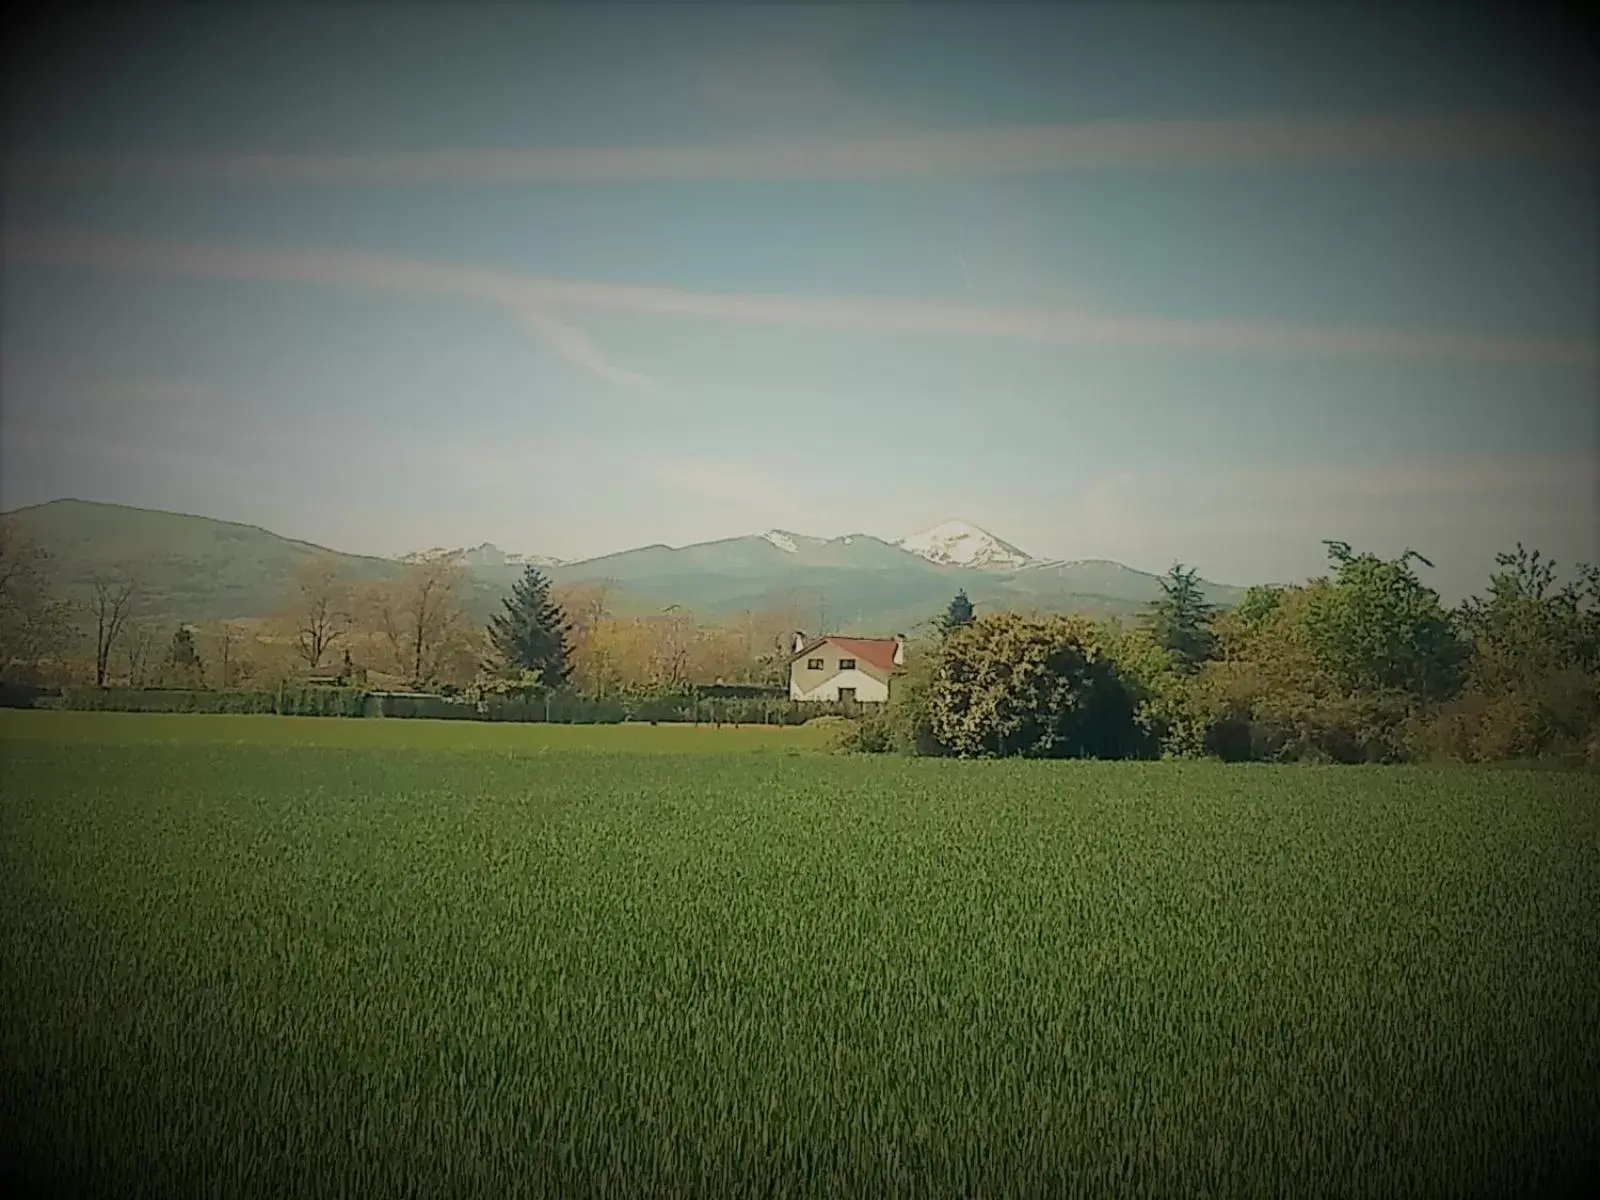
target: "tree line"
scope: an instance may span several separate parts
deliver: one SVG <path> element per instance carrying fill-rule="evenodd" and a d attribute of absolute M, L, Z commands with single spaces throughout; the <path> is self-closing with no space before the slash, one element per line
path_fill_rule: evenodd
<path fill-rule="evenodd" d="M 975 615 L 964 593 L 956 597 L 931 639 L 916 647 L 888 705 L 847 732 L 845 744 L 857 750 L 981 756 L 1149 758 L 1213 757 L 1231 761 L 1398 762 L 1540 760 L 1600 766 L 1600 568 L 1581 563 L 1568 581 L 1559 584 L 1555 563 L 1521 546 L 1500 556 L 1485 593 L 1449 609 L 1417 573 L 1432 564 L 1412 549 L 1391 560 L 1329 540 L 1327 573 L 1299 585 L 1252 587 L 1238 606 L 1222 612 L 1205 602 L 1196 572 L 1177 563 L 1161 580 L 1162 594 L 1135 622 L 1096 622 L 1070 616 L 1028 617 L 1007 611 Z"/>
<path fill-rule="evenodd" d="M 159 613 L 135 563 L 98 571 L 71 588 L 60 586 L 47 553 L 0 519 L 0 679 L 37 685 L 231 690 L 276 688 L 312 680 L 390 690 L 534 692 L 558 689 L 596 698 L 681 695 L 698 682 L 777 687 L 785 681 L 786 648 L 800 617 L 800 602 L 705 625 L 684 609 L 626 614 L 614 611 L 614 589 L 603 581 L 557 588 L 531 566 L 488 620 L 481 619 L 471 575 L 455 554 L 439 551 L 417 556 L 388 580 L 353 580 L 334 556 L 310 556 L 295 563 L 278 611 L 261 618 L 181 623 Z"/>
<path fill-rule="evenodd" d="M 845 740 L 854 749 L 974 756 L 1214 757 L 1231 760 L 1373 762 L 1562 759 L 1600 762 L 1600 568 L 1583 563 L 1563 582 L 1553 562 L 1521 546 L 1500 556 L 1484 593 L 1448 608 L 1419 573 L 1432 565 L 1414 550 L 1388 560 L 1330 540 L 1327 572 L 1298 585 L 1256 587 L 1226 611 L 1207 604 L 1196 572 L 1177 563 L 1161 579 L 1161 595 L 1135 620 L 1094 621 L 1078 616 L 977 612 L 964 592 L 912 643 L 887 705 L 852 726 Z M 792 631 L 802 623 L 799 603 L 708 626 L 678 607 L 619 615 L 604 582 L 558 588 L 531 566 L 486 621 L 472 615 L 471 577 L 455 554 L 422 554 L 389 580 L 355 582 L 328 556 L 298 562 L 280 612 L 262 620 L 176 625 L 146 613 L 137 568 L 95 574 L 70 595 L 54 585 L 48 555 L 0 520 L 0 678 L 42 684 L 229 689 L 262 688 L 313 678 L 379 689 L 533 695 L 555 691 L 596 699 L 678 696 L 709 682 L 784 689 Z"/>

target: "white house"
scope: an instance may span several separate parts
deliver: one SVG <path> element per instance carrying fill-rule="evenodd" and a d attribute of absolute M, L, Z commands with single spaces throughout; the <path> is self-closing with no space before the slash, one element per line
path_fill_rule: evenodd
<path fill-rule="evenodd" d="M 793 700 L 826 702 L 851 701 L 882 703 L 889 699 L 890 681 L 895 669 L 905 664 L 903 638 L 862 638 L 831 635 L 807 639 L 803 634 L 796 633 L 790 665 L 790 695 Z"/>

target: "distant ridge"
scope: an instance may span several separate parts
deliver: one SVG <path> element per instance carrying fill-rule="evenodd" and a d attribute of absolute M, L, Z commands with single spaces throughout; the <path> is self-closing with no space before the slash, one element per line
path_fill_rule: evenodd
<path fill-rule="evenodd" d="M 148 611 L 190 621 L 260 617 L 280 610 L 289 595 L 295 564 L 316 556 L 333 555 L 353 580 L 376 580 L 398 575 L 400 565 L 380 557 L 345 553 L 307 541 L 285 537 L 255 525 L 189 514 L 68 498 L 15 510 L 5 517 L 49 552 L 58 579 L 69 590 L 86 588 L 96 573 L 133 567 L 139 575 Z"/>
<path fill-rule="evenodd" d="M 789 613 L 798 627 L 880 637 L 912 631 L 941 612 L 957 589 L 965 589 L 979 611 L 1001 608 L 1043 612 L 1079 612 L 1098 617 L 1127 616 L 1161 595 L 1158 576 L 1109 561 L 1040 560 L 970 523 L 951 521 L 894 542 L 861 532 L 823 539 L 780 529 L 678 547 L 656 544 L 575 562 L 503 550 L 490 542 L 456 551 L 476 581 L 473 607 L 486 612 L 531 562 L 558 584 L 604 583 L 617 614 L 657 612 L 676 604 L 704 619 L 732 619 L 757 611 Z M 289 596 L 295 563 L 314 555 L 332 555 L 355 581 L 392 578 L 404 571 L 404 558 L 351 554 L 240 522 L 68 498 L 15 510 L 5 516 L 50 551 L 63 584 L 82 589 L 95 572 L 136 561 L 144 578 L 151 611 L 188 621 L 265 616 L 280 610 Z M 1242 599 L 1244 588 L 1204 583 L 1207 598 L 1224 607 Z"/>

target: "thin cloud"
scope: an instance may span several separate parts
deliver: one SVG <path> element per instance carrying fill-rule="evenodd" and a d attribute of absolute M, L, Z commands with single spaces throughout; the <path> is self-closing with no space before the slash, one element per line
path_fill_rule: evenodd
<path fill-rule="evenodd" d="M 194 276 L 315 282 L 415 293 L 440 293 L 487 300 L 509 307 L 548 349 L 567 361 L 618 386 L 652 397 L 663 393 L 659 381 L 616 364 L 581 330 L 553 316 L 542 292 L 509 274 L 320 250 L 271 250 L 149 242 L 131 239 L 50 235 L 5 237 L 4 256 L 7 261 L 36 262 Z"/>
<path fill-rule="evenodd" d="M 558 319 L 542 308 L 528 304 L 518 304 L 516 311 L 547 347 L 559 356 L 603 379 L 625 389 L 653 398 L 660 397 L 664 391 L 662 384 L 653 377 L 627 369 L 609 358 L 582 330 Z"/>
<path fill-rule="evenodd" d="M 413 261 L 323 249 L 255 248 L 55 233 L 14 233 L 3 238 L 5 260 L 210 277 L 311 281 L 347 286 L 453 295 L 503 304 L 539 326 L 547 343 L 588 369 L 649 387 L 655 382 L 614 366 L 577 332 L 554 324 L 548 312 L 578 309 L 652 314 L 731 323 L 945 336 L 989 337 L 1043 343 L 1229 353 L 1353 356 L 1593 368 L 1600 362 L 1600 350 L 1594 338 L 1541 338 L 1473 333 L 1434 333 L 1384 327 L 1309 326 L 1262 320 L 1175 320 L 1109 312 L 1102 309 L 987 307 L 945 301 L 693 291 L 673 287 L 628 285 L 525 276 L 483 268 Z"/>
<path fill-rule="evenodd" d="M 7 160 L 6 186 L 153 183 L 344 185 L 520 183 L 543 184 L 602 184 L 653 181 L 740 181 L 917 177 L 983 174 L 1019 174 L 1087 169 L 1182 169 L 1220 167 L 1446 163 L 1463 161 L 1592 159 L 1596 151 L 1596 114 L 1553 118 L 1492 116 L 1352 118 L 1260 118 L 1204 120 L 1119 121 L 938 131 L 868 138 L 813 137 L 658 147 L 557 147 L 514 150 L 458 150 L 403 154 L 89 154 L 19 157 Z"/>

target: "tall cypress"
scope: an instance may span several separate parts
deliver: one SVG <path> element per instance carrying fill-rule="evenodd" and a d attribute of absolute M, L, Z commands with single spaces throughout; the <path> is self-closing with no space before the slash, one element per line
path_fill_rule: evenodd
<path fill-rule="evenodd" d="M 528 565 L 522 577 L 513 587 L 511 595 L 503 600 L 503 612 L 492 616 L 488 628 L 489 640 L 507 669 L 538 671 L 545 686 L 556 687 L 565 682 L 569 673 L 567 634 L 571 631 L 562 608 L 551 598 L 551 581 L 533 565 Z"/>

